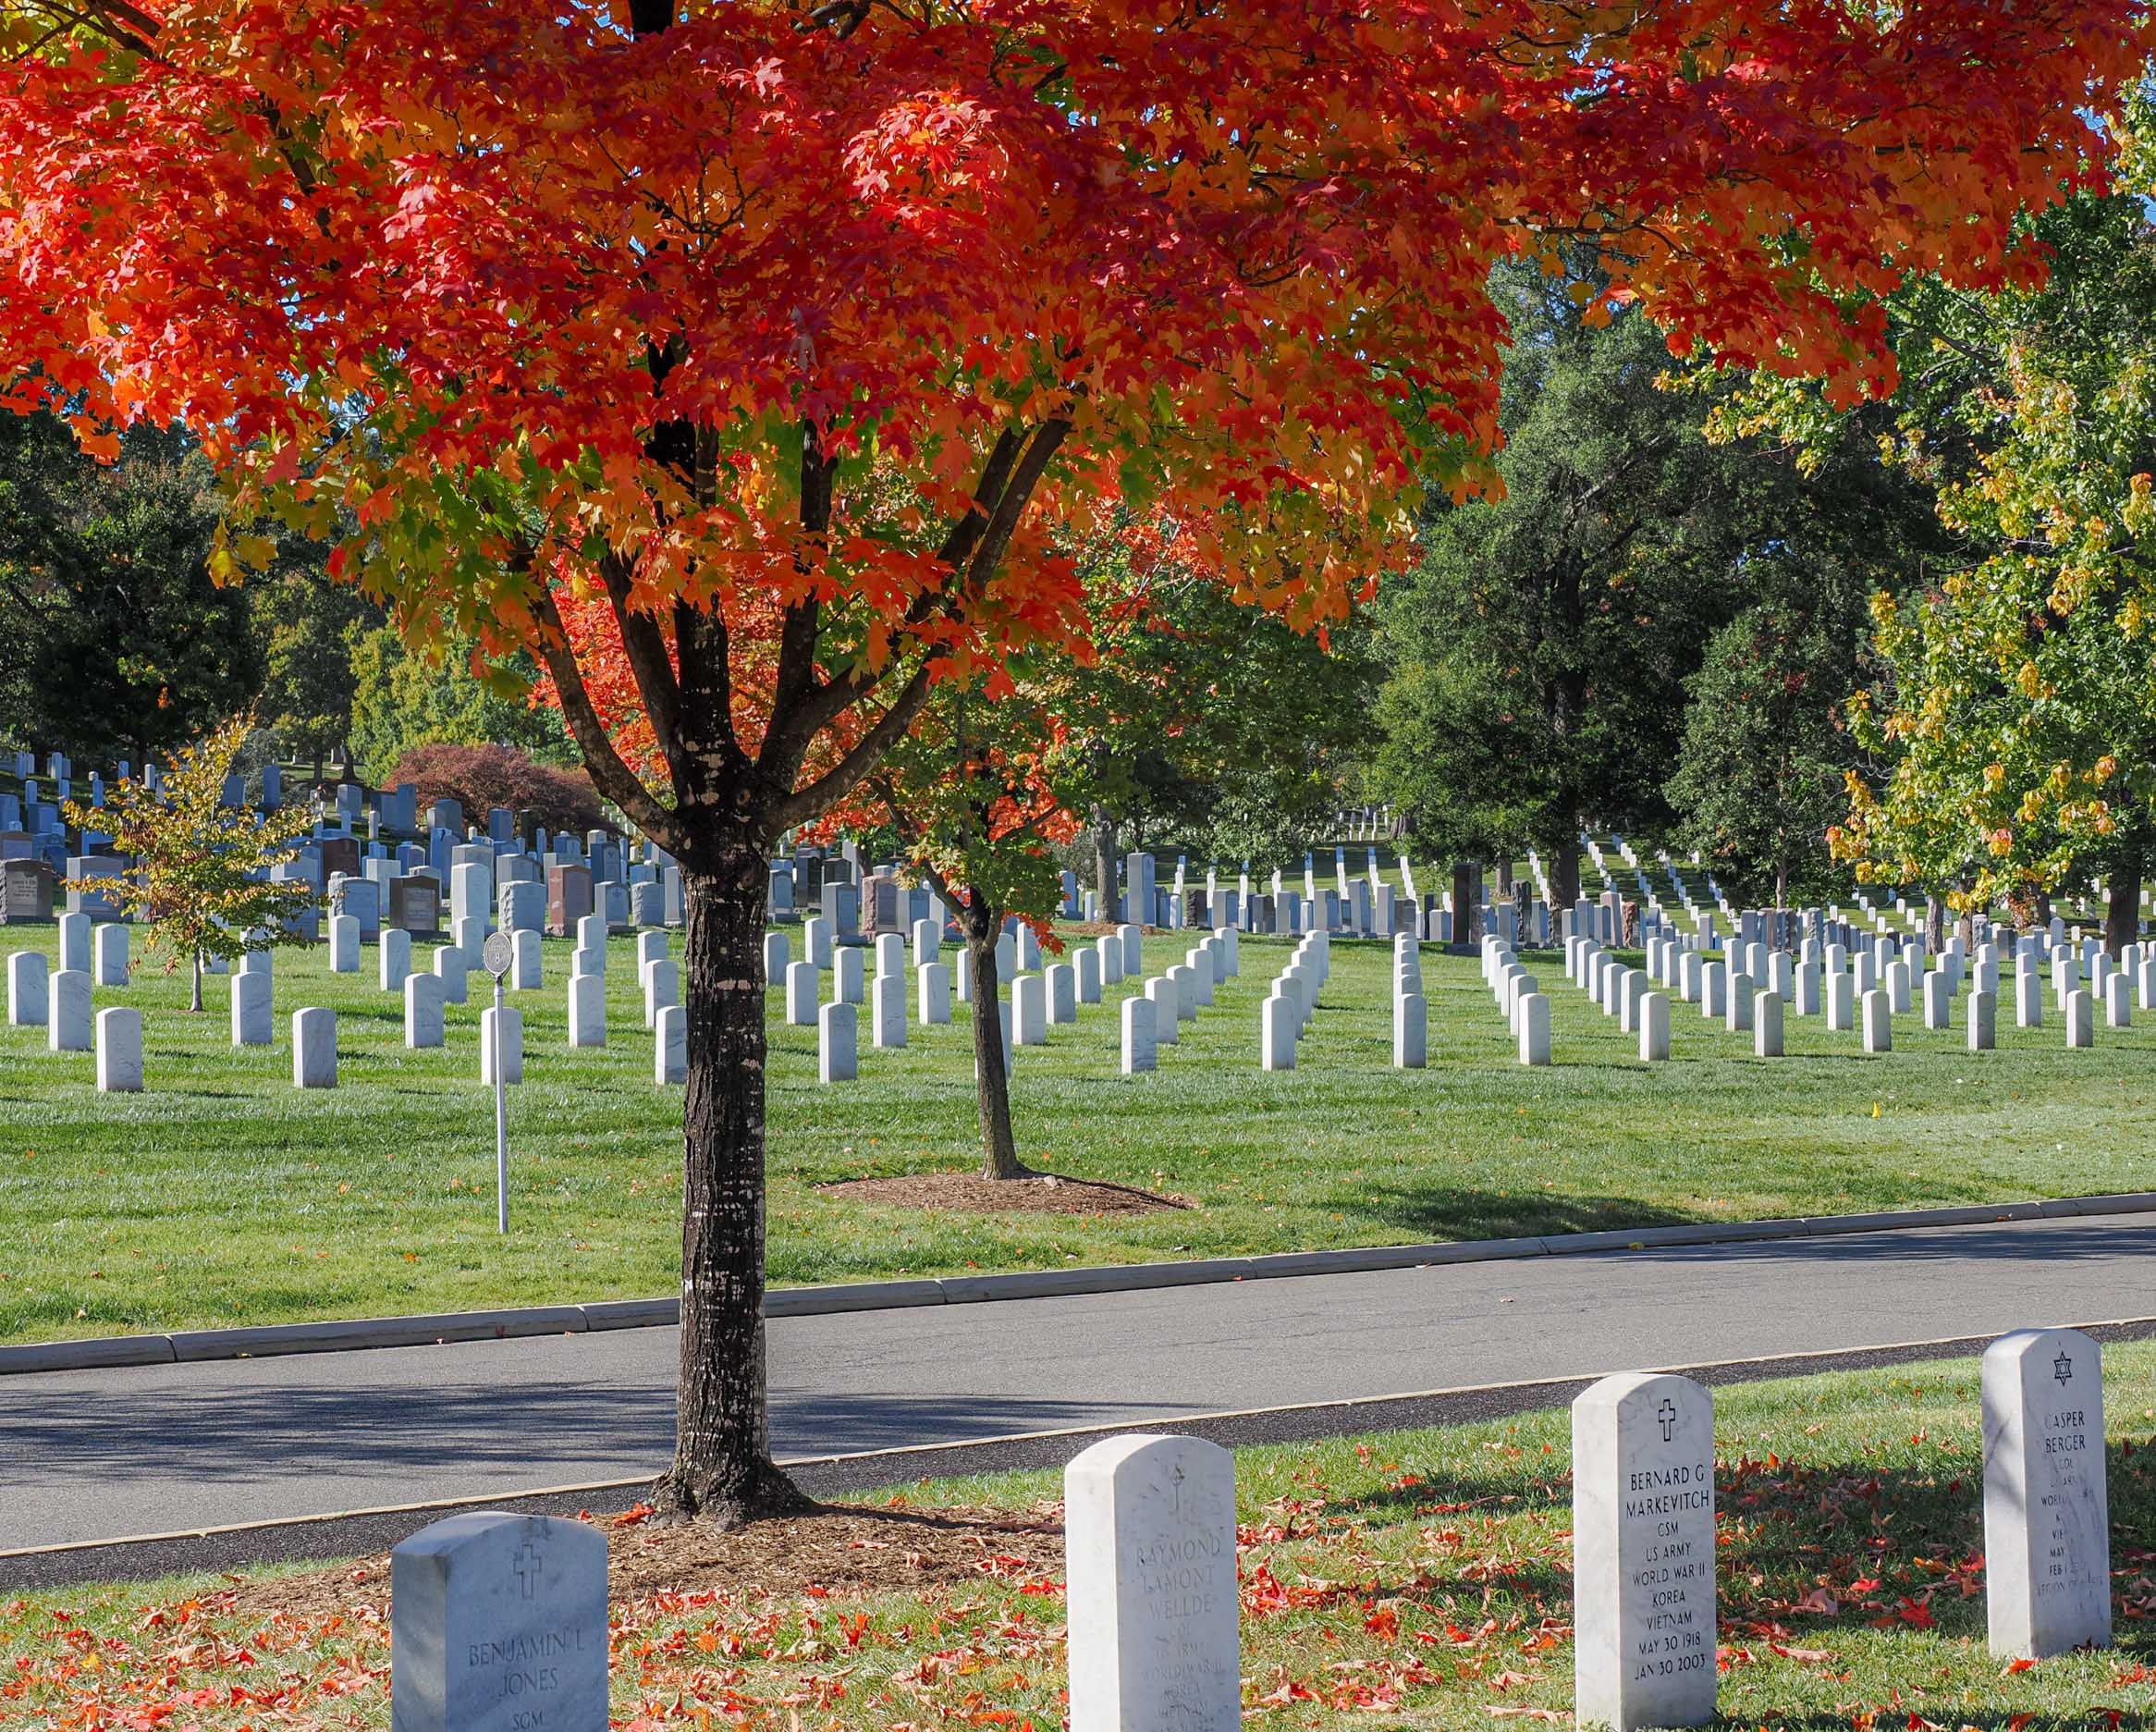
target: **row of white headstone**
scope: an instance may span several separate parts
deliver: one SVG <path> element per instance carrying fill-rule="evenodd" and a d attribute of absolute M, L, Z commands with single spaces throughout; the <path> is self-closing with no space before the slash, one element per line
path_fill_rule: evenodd
<path fill-rule="evenodd" d="M 1192 1436 L 1123 1435 L 1093 1444 L 1067 1464 L 1064 1484 L 1070 1732 L 1233 1732 L 1243 1718 L 1235 1472 L 1228 1451 Z M 1572 1404 L 1575 1722 L 1615 1729 L 1704 1725 L 1714 1717 L 1718 1678 L 1713 1400 L 1708 1389 L 1680 1374 L 1627 1373 L 1598 1381 Z M 440 1521 L 395 1548 L 392 1566 L 392 1699 L 398 1732 L 602 1732 L 607 1722 L 607 1547 L 603 1532 L 582 1521 L 477 1511 Z M 2101 1357 L 2096 1342 L 2073 1330 L 2027 1330 L 2000 1338 L 1983 1356 L 1983 1491 L 1990 1647 L 2002 1659 L 2039 1659 L 2111 1640 L 2111 1595 Z"/>
<path fill-rule="evenodd" d="M 1132 1075 L 1158 1069 L 1159 1047 L 1180 1044 L 1180 1023 L 1195 1021 L 1201 1010 L 1213 1006 L 1217 989 L 1240 973 L 1240 935 L 1235 927 L 1219 927 L 1187 951 L 1183 962 L 1145 980 L 1140 989 L 1124 1000 L 1121 1014 L 1121 1071 Z M 1133 955 L 1139 952 L 1142 932 L 1136 926 L 1127 926 Z M 1142 973 L 1142 959 L 1128 969 L 1131 974 Z"/>
<path fill-rule="evenodd" d="M 873 949 L 876 973 L 866 975 L 867 947 L 842 944 L 827 952 L 833 991 L 830 1001 L 820 1002 L 821 977 L 815 938 L 804 937 L 808 956 L 792 962 L 785 932 L 766 933 L 764 952 L 766 979 L 784 982 L 785 1016 L 790 1025 L 817 1026 L 819 1079 L 827 1084 L 855 1080 L 858 1075 L 858 1005 L 868 1002 L 873 1045 L 879 1050 L 904 1049 L 908 1042 L 908 995 L 922 1026 L 950 1024 L 955 1001 L 971 1003 L 974 985 L 962 953 L 956 974 L 942 959 L 943 924 L 930 917 L 913 925 L 910 973 L 907 941 L 898 933 L 878 935 Z M 1142 968 L 1142 931 L 1127 924 L 1071 953 L 1071 960 L 1041 967 L 1037 940 L 1028 926 L 999 935 L 996 949 L 997 977 L 1011 984 L 1011 997 L 998 1006 L 1006 1066 L 1019 1047 L 1045 1045 L 1050 1026 L 1075 1023 L 1081 1006 L 1103 1002 L 1104 990 Z M 1200 957 L 1210 986 L 1234 970 L 1233 933 L 1211 935 L 1172 975 L 1172 990 L 1196 993 Z M 1021 972 L 1029 962 L 1039 972 Z M 1131 1026 L 1126 1003 L 1126 1043 Z"/>
<path fill-rule="evenodd" d="M 1275 981 L 1260 1009 L 1260 1068 L 1274 1071 L 1294 1068 L 1298 1045 L 1318 1006 L 1321 990 L 1329 975 L 1329 938 L 1323 931 L 1314 931 L 1303 937 Z"/>

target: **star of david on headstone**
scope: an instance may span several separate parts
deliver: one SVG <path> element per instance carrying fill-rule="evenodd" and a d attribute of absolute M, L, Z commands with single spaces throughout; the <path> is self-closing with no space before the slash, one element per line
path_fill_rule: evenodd
<path fill-rule="evenodd" d="M 1672 1442 L 1678 1416 L 1678 1412 L 1672 1401 L 1665 1396 L 1657 1411 L 1656 1417 L 1661 1428 L 1665 1443 Z"/>
<path fill-rule="evenodd" d="M 520 1579 L 522 1598 L 528 1601 L 536 1597 L 541 1564 L 540 1551 L 533 1540 L 527 1538 L 516 1554 L 512 1565 Z"/>
<path fill-rule="evenodd" d="M 2073 1373 L 2073 1363 L 2070 1356 L 2063 1351 L 2054 1361 L 2054 1374 L 2057 1381 L 2063 1385 L 2071 1380 Z"/>

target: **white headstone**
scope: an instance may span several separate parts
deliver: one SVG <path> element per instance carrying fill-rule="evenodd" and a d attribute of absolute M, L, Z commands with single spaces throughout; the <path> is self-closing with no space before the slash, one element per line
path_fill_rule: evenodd
<path fill-rule="evenodd" d="M 858 1005 L 865 1002 L 865 952 L 860 946 L 840 946 L 836 950 L 833 965 L 835 1001 L 849 1005 Z"/>
<path fill-rule="evenodd" d="M 505 1087 L 522 1083 L 524 1041 L 521 1009 L 507 1005 L 498 1012 L 490 1007 L 483 1011 L 480 1021 L 481 1083 L 491 1086 L 495 1080 L 494 1064 L 497 1016 L 502 1063 L 502 1079 Z"/>
<path fill-rule="evenodd" d="M 229 996 L 230 1041 L 233 1046 L 268 1046 L 274 1043 L 273 1009 L 274 982 L 270 976 L 263 974 L 240 974 L 230 977 Z"/>
<path fill-rule="evenodd" d="M 906 1044 L 906 977 L 902 970 L 903 946 L 899 951 L 901 965 L 888 973 L 878 973 L 871 987 L 872 1014 L 872 1044 L 878 1049 L 903 1049 Z"/>
<path fill-rule="evenodd" d="M 1772 987 L 1753 996 L 1753 1026 L 1756 1056 L 1763 1058 L 1782 1057 L 1784 1051 L 1783 1023 L 1784 1004 L 1782 997 Z"/>
<path fill-rule="evenodd" d="M 1519 1063 L 1530 1066 L 1542 1066 L 1551 1063 L 1550 1000 L 1537 991 L 1522 995 L 1516 1002 L 1517 1034 Z"/>
<path fill-rule="evenodd" d="M 1219 1446 L 1197 1438 L 1126 1435 L 1094 1444 L 1071 1461 L 1064 1475 L 1071 1732 L 1236 1732 L 1242 1720 L 1233 1459 Z"/>
<path fill-rule="evenodd" d="M 130 1007 L 113 1007 L 98 1013 L 95 1021 L 95 1075 L 98 1092 L 141 1092 L 143 1087 L 143 1050 L 140 1012 Z"/>
<path fill-rule="evenodd" d="M 519 928 L 511 933 L 511 966 L 507 984 L 510 990 L 538 990 L 544 986 L 542 935 L 537 930 Z"/>
<path fill-rule="evenodd" d="M 1179 1044 L 1178 984 L 1167 976 L 1158 976 L 1146 980 L 1142 995 L 1153 1006 L 1154 1038 L 1156 1046 Z"/>
<path fill-rule="evenodd" d="M 1966 1002 L 1967 1048 L 1971 1050 L 1992 1050 L 1996 1044 L 1996 995 L 1990 991 L 1980 989 L 1970 992 Z"/>
<path fill-rule="evenodd" d="M 642 969 L 644 1026 L 654 1027 L 658 1011 L 679 1002 L 678 966 L 670 958 L 662 955 L 643 964 Z"/>
<path fill-rule="evenodd" d="M 1712 1401 L 1708 1391 L 1689 1379 L 1669 1374 L 1627 1373 L 1600 1380 L 1573 1403 L 1575 1694 L 1574 1719 L 1580 1726 L 1605 1726 L 1616 1732 L 1704 1724 L 1714 1716 L 1717 1678 Z"/>
<path fill-rule="evenodd" d="M 93 1050 L 93 985 L 91 974 L 78 970 L 63 970 L 49 976 L 48 1050 L 54 1052 L 89 1051 Z"/>
<path fill-rule="evenodd" d="M 92 946 L 97 955 L 97 985 L 102 986 L 128 986 L 128 927 L 116 921 L 106 921 L 98 929 Z"/>
<path fill-rule="evenodd" d="M 12 1026 L 46 1026 L 48 1013 L 48 963 L 42 951 L 11 952 L 7 964 L 8 1024 Z"/>
<path fill-rule="evenodd" d="M 1047 1025 L 1046 983 L 1040 975 L 1025 975 L 1013 981 L 1011 999 L 1015 1041 L 1019 1047 L 1045 1044 Z"/>
<path fill-rule="evenodd" d="M 1294 1067 L 1298 1013 L 1292 1001 L 1276 993 L 1262 1002 L 1260 1015 L 1261 1068 L 1268 1071 L 1284 1071 Z"/>
<path fill-rule="evenodd" d="M 1876 988 L 1862 994 L 1862 1046 L 1867 1052 L 1883 1053 L 1892 1050 L 1892 1000 L 1886 989 Z"/>
<path fill-rule="evenodd" d="M 1420 991 L 1396 995 L 1394 1001 L 1393 1032 L 1393 1063 L 1396 1068 L 1424 1068 L 1427 1063 L 1427 1001 Z"/>
<path fill-rule="evenodd" d="M 2108 1646 L 2111 1639 L 2111 1578 L 2101 1351 L 2096 1341 L 2076 1330 L 2027 1330 L 2003 1336 L 1988 1348 L 1982 1359 L 1985 1553 L 1990 1644 L 1994 1655 L 2040 1659 L 2086 1645 Z"/>
<path fill-rule="evenodd" d="M 924 1026 L 949 1025 L 952 1013 L 951 977 L 950 965 L 937 959 L 922 964 L 916 969 L 917 1015 Z"/>
<path fill-rule="evenodd" d="M 440 1048 L 445 1044 L 445 999 L 440 977 L 431 974 L 409 975 L 404 983 L 405 1009 L 405 1045 L 411 1050 Z"/>
<path fill-rule="evenodd" d="M 440 984 L 445 1002 L 461 1005 L 467 1001 L 469 960 L 460 946 L 450 944 L 436 947 L 434 955 L 434 973 Z"/>
<path fill-rule="evenodd" d="M 450 1517 L 409 1538 L 392 1553 L 391 1704 L 393 1732 L 606 1732 L 607 1718 L 608 1606 L 606 1538 L 596 1527 L 575 1520 L 480 1510 Z"/>
<path fill-rule="evenodd" d="M 300 1088 L 334 1088 L 337 1082 L 337 1060 L 335 1010 L 324 1006 L 297 1009 L 292 1014 L 293 1085 Z"/>
<path fill-rule="evenodd" d="M 359 922 L 353 915 L 335 915 L 327 922 L 327 933 L 330 966 L 333 973 L 358 974 L 360 967 L 361 930 Z"/>
<path fill-rule="evenodd" d="M 380 989 L 386 992 L 400 992 L 410 971 L 411 944 L 410 932 L 405 929 L 385 926 L 378 940 L 378 975 Z"/>
<path fill-rule="evenodd" d="M 1150 999 L 1141 993 L 1123 999 L 1121 1013 L 1121 1067 L 1124 1075 L 1153 1071 L 1158 1067 L 1155 1036 L 1155 1007 Z"/>
<path fill-rule="evenodd" d="M 1671 1001 L 1667 995 L 1658 992 L 1649 994 L 1641 1001 L 1639 1046 L 1642 1062 L 1652 1063 L 1666 1061 L 1670 1054 L 1670 1012 Z"/>
<path fill-rule="evenodd" d="M 568 1021 L 568 1044 L 573 1048 L 603 1048 L 606 1043 L 605 977 L 594 973 L 572 977 L 567 989 Z"/>
<path fill-rule="evenodd" d="M 834 1002 L 823 1006 L 819 1013 L 819 1080 L 826 1084 L 854 1080 L 857 1075 L 857 1011 L 851 1002 Z"/>
<path fill-rule="evenodd" d="M 686 1083 L 687 1061 L 686 1046 L 687 1029 L 685 1009 L 677 1005 L 659 1010 L 655 1027 L 654 1081 L 658 1086 L 681 1085 Z"/>
<path fill-rule="evenodd" d="M 57 916 L 59 970 L 88 972 L 92 969 L 92 919 L 87 914 L 65 913 Z"/>

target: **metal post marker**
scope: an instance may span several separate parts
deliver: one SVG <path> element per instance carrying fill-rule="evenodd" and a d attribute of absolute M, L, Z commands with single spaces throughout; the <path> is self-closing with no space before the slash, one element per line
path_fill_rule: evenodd
<path fill-rule="evenodd" d="M 503 1011 L 503 981 L 513 962 L 513 943 L 507 931 L 497 930 L 487 936 L 483 948 L 483 965 L 494 980 L 494 1013 L 491 1037 L 492 1071 L 495 1089 L 497 1200 L 497 1231 L 506 1235 L 508 1224 L 507 1194 L 508 1159 L 506 1126 L 506 1085 L 502 1046 Z"/>

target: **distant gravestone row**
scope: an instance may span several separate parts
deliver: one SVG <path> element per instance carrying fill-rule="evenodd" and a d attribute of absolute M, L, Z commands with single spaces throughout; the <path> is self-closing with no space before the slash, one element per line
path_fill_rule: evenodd
<path fill-rule="evenodd" d="M 1068 1463 L 1064 1485 L 1071 1732 L 1235 1732 L 1243 1714 L 1233 1456 L 1201 1438 L 1138 1434 L 1096 1443 Z M 1690 1726 L 1714 1719 L 1718 1677 L 1713 1404 L 1709 1390 L 1679 1374 L 1627 1373 L 1600 1380 L 1573 1403 L 1574 1720 L 1583 1727 Z M 394 1732 L 602 1732 L 607 1723 L 607 1546 L 602 1532 L 581 1521 L 475 1511 L 437 1522 L 395 1549 L 392 1566 L 392 1709 Z M 2001 1659 L 2038 1659 L 2111 1640 L 2110 1557 L 2100 1348 L 2075 1330 L 2028 1330 L 1998 1339 L 1982 1359 L 1983 1496 L 1990 1647 Z"/>
<path fill-rule="evenodd" d="M 140 1092 L 145 1087 L 141 1014 L 130 1006 L 92 1013 L 92 987 L 127 985 L 129 928 L 118 924 L 92 927 L 85 916 L 67 915 L 58 923 L 62 969 L 52 973 L 42 952 L 17 952 L 7 957 L 7 1019 L 10 1026 L 45 1027 L 53 1052 L 93 1051 L 96 1086 L 100 1092 Z M 470 975 L 479 960 L 456 943 L 436 947 L 430 972 L 411 973 L 409 934 L 386 928 L 380 945 L 380 987 L 402 999 L 404 1046 L 410 1050 L 447 1046 L 446 1006 L 468 1001 Z M 686 1079 L 686 1017 L 679 1001 L 679 977 L 664 930 L 644 930 L 635 937 L 646 1027 L 653 1032 L 655 1083 L 679 1086 Z M 582 923 L 568 993 L 570 1047 L 606 1047 L 606 932 L 594 915 Z M 247 951 L 228 977 L 229 1043 L 238 1049 L 275 1044 L 275 952 Z M 308 1005 L 291 1013 L 293 1085 L 301 1089 L 335 1088 L 338 1082 L 337 1019 L 333 1008 Z M 480 1081 L 493 1083 L 497 1050 L 506 1085 L 523 1081 L 523 1012 L 507 1005 L 484 1010 L 480 1021 Z M 506 948 L 503 986 L 534 990 L 544 984 L 537 933 L 495 933 Z M 356 972 L 340 966 L 333 932 L 332 971 Z M 94 969 L 71 965 L 94 952 Z"/>

